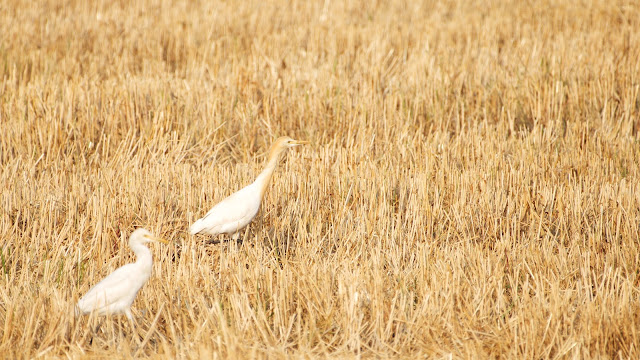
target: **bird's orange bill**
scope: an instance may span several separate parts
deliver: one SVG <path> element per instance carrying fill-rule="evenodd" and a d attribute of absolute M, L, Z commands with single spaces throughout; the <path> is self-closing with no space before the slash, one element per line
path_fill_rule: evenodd
<path fill-rule="evenodd" d="M 160 242 L 165 244 L 169 244 L 169 241 L 165 239 L 161 238 L 154 238 L 155 241 Z"/>
<path fill-rule="evenodd" d="M 169 244 L 170 243 L 166 240 L 162 238 L 159 238 L 154 236 L 144 235 L 147 238 L 153 241 L 155 241 L 160 242 L 165 244 Z"/>
<path fill-rule="evenodd" d="M 294 140 L 293 144 L 296 145 L 300 145 L 309 144 L 309 141 Z"/>

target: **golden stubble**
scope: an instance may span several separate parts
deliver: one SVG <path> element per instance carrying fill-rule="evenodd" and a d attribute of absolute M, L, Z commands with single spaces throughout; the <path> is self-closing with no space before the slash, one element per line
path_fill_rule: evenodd
<path fill-rule="evenodd" d="M 209 2 L 9 1 L 0 7 L 0 353 L 8 357 L 317 358 L 389 357 L 520 358 L 637 358 L 640 344 L 638 290 L 640 284 L 639 213 L 640 8 L 632 2 L 537 2 L 477 1 L 421 2 Z M 218 201 L 253 181 L 264 163 L 266 149 L 280 134 L 312 142 L 284 154 L 258 215 L 239 244 L 206 245 L 206 237 L 186 235 L 188 225 Z M 79 296 L 112 270 L 133 260 L 125 239 L 139 225 L 172 242 L 153 248 L 154 273 L 134 302 L 135 330 L 122 318 L 73 317 L 73 306 Z"/>

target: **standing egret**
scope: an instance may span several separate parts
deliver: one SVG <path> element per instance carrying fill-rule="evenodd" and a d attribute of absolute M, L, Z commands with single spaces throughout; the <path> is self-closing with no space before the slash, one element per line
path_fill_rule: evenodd
<path fill-rule="evenodd" d="M 134 231 L 131 235 L 129 241 L 129 245 L 135 254 L 137 259 L 135 263 L 131 263 L 120 267 L 89 290 L 78 302 L 76 306 L 76 315 L 87 314 L 94 311 L 99 315 L 110 314 L 114 315 L 124 313 L 129 320 L 133 321 L 133 319 L 130 308 L 138 292 L 150 277 L 152 269 L 152 256 L 150 250 L 144 245 L 149 242 L 160 242 L 168 244 L 166 240 L 154 237 L 150 232 L 145 229 L 141 228 Z"/>
<path fill-rule="evenodd" d="M 307 144 L 309 142 L 295 140 L 288 137 L 279 137 L 270 148 L 267 164 L 264 169 L 258 176 L 254 182 L 229 196 L 213 207 L 203 218 L 199 219 L 192 224 L 189 229 L 191 234 L 205 233 L 209 235 L 228 234 L 233 234 L 232 238 L 236 241 L 239 237 L 240 233 L 239 231 L 249 224 L 256 215 L 260 207 L 261 202 L 274 171 L 281 155 L 286 149 L 300 145 Z"/>

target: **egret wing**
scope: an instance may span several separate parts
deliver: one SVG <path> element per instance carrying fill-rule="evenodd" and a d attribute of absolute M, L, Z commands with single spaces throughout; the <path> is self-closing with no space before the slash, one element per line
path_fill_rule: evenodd
<path fill-rule="evenodd" d="M 191 234 L 196 234 L 202 231 L 206 231 L 212 233 L 226 232 L 224 228 L 228 225 L 233 227 L 237 224 L 241 224 L 245 222 L 248 217 L 250 221 L 257 212 L 260 205 L 260 194 L 250 185 L 224 199 L 213 207 L 204 217 L 196 221 L 190 228 Z"/>
<path fill-rule="evenodd" d="M 77 306 L 84 314 L 95 310 L 98 311 L 103 310 L 116 303 L 128 299 L 132 299 L 142 286 L 144 284 L 144 280 L 138 284 L 134 281 L 135 277 L 133 264 L 127 264 L 117 269 L 89 290 L 78 302 Z"/>

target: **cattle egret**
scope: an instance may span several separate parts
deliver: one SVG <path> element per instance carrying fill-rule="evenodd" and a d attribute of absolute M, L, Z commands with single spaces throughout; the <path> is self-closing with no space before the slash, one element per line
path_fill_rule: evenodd
<path fill-rule="evenodd" d="M 150 251 L 144 244 L 151 242 L 161 242 L 167 244 L 166 240 L 154 237 L 150 232 L 141 228 L 134 231 L 131 235 L 129 241 L 129 245 L 135 254 L 137 259 L 135 263 L 130 263 L 119 268 L 101 281 L 87 292 L 78 302 L 76 306 L 76 315 L 87 314 L 94 311 L 99 315 L 103 315 L 107 314 L 114 315 L 124 313 L 129 320 L 133 321 L 133 319 L 130 308 L 138 292 L 150 277 L 152 269 L 152 256 Z"/>
<path fill-rule="evenodd" d="M 239 231 L 249 224 L 256 215 L 258 211 L 265 192 L 281 155 L 286 149 L 300 145 L 307 144 L 309 142 L 295 140 L 288 137 L 279 137 L 270 148 L 267 164 L 264 169 L 258 176 L 254 182 L 224 199 L 216 205 L 202 218 L 196 221 L 190 226 L 189 230 L 191 234 L 195 234 L 202 233 L 210 235 L 227 234 L 233 234 L 232 238 L 236 241 L 239 237 L 240 233 Z"/>

